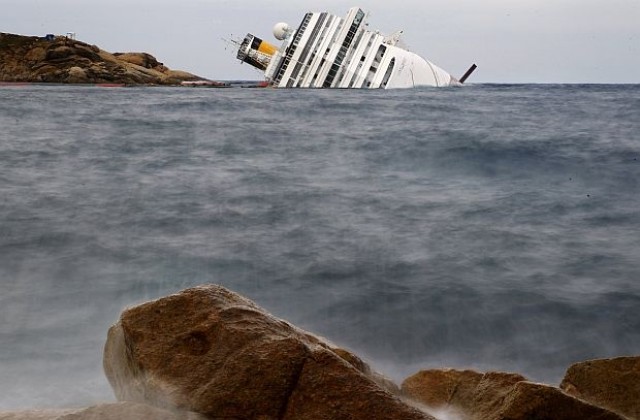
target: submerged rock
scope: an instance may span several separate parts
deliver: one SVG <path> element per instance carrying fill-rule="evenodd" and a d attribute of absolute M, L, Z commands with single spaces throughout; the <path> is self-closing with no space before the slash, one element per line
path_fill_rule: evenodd
<path fill-rule="evenodd" d="M 580 400 L 569 395 L 554 387 L 529 382 L 519 374 L 492 372 L 483 374 L 475 371 L 441 370 L 427 370 L 418 373 L 406 379 L 402 385 L 402 391 L 405 396 L 435 409 L 447 409 L 457 413 L 459 418 L 473 420 L 523 420 L 544 419 L 567 420 L 599 419 L 604 420 L 624 420 L 618 415 L 605 409 Z"/>
<path fill-rule="evenodd" d="M 0 33 L 0 82 L 42 82 L 65 83 L 114 83 L 131 85 L 144 84 L 173 85 L 186 81 L 205 80 L 200 77 L 187 72 L 170 70 L 151 55 L 144 53 L 120 53 L 112 54 L 96 46 L 62 36 L 49 39 L 39 37 Z"/>
<path fill-rule="evenodd" d="M 0 420 L 58 420 L 62 417 L 69 414 L 77 413 L 81 409 L 40 409 L 36 410 L 11 411 L 0 411 Z"/>
<path fill-rule="evenodd" d="M 143 404 L 131 402 L 123 402 L 119 403 L 103 404 L 81 409 L 43 410 L 33 410 L 13 412 L 0 412 L 0 420 L 138 420 L 143 419 L 166 420 L 207 420 L 202 416 L 196 413 L 182 412 L 174 412 Z"/>
<path fill-rule="evenodd" d="M 119 403 L 105 404 L 91 407 L 61 417 L 56 420 L 136 420 L 143 419 L 166 420 L 206 420 L 206 418 L 196 413 L 188 412 L 171 411 L 154 407 L 149 405 L 132 402 L 123 402 Z"/>
<path fill-rule="evenodd" d="M 566 392 L 581 399 L 603 407 L 632 419 L 640 419 L 640 357 L 620 357 L 618 358 L 586 361 L 572 365 L 568 370 L 560 386 Z"/>
<path fill-rule="evenodd" d="M 123 311 L 118 323 L 109 330 L 104 356 L 104 366 L 107 377 L 118 399 L 152 404 L 162 408 L 181 409 L 201 413 L 211 418 L 306 420 L 432 419 L 432 417 L 404 403 L 393 393 L 394 387 L 354 354 L 272 316 L 250 301 L 220 286 L 201 286 Z"/>

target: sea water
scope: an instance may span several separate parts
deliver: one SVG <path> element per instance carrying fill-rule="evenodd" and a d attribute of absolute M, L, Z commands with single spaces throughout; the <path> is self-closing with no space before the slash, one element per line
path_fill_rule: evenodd
<path fill-rule="evenodd" d="M 398 381 L 421 369 L 447 367 L 520 372 L 535 381 L 557 384 L 571 362 L 640 353 L 640 85 L 479 85 L 456 88 L 387 91 L 151 88 L 116 88 L 28 85 L 0 87 L 0 409 L 82 406 L 115 399 L 102 371 L 101 358 L 107 330 L 124 308 L 204 283 L 219 283 L 252 299 L 268 311 L 358 353 L 376 369 Z"/>

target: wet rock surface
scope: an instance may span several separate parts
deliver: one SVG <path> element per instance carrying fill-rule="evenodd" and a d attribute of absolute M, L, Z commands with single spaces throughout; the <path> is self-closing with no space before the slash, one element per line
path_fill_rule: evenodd
<path fill-rule="evenodd" d="M 568 420 L 591 419 L 603 419 L 620 420 L 624 418 L 608 410 L 573 397 L 556 387 L 529 382 L 519 374 L 496 372 L 482 373 L 468 370 L 460 371 L 447 369 L 422 371 L 406 379 L 401 386 L 405 396 L 431 407 L 449 410 L 456 413 L 459 418 L 470 420 L 504 420 L 563 419 Z"/>
<path fill-rule="evenodd" d="M 578 398 L 603 407 L 632 419 L 640 419 L 640 357 L 620 357 L 618 358 L 587 361 L 572 365 L 568 370 L 560 386 L 566 392 Z"/>
<path fill-rule="evenodd" d="M 272 316 L 247 299 L 219 286 L 201 286 L 124 311 L 119 322 L 110 329 L 104 353 L 105 372 L 119 400 L 139 401 L 165 408 L 177 408 L 201 413 L 211 418 L 274 419 L 292 420 L 303 419 L 408 419 L 432 419 L 428 415 L 402 402 L 359 357 Z"/>

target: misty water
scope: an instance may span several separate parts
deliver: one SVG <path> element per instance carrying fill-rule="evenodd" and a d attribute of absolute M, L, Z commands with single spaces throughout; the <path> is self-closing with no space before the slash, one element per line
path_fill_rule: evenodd
<path fill-rule="evenodd" d="M 0 409 L 83 406 L 115 399 L 102 372 L 102 350 L 108 328 L 126 307 L 203 283 L 219 283 L 250 298 L 274 314 L 352 350 L 398 382 L 422 368 L 449 367 L 520 372 L 532 380 L 557 384 L 571 362 L 640 353 L 640 85 L 480 85 L 458 88 L 387 91 L 69 87 L 28 85 L 0 88 Z"/>

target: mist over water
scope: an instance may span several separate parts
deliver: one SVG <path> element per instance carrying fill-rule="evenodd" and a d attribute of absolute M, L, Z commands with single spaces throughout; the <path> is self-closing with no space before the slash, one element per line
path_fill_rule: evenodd
<path fill-rule="evenodd" d="M 382 91 L 144 88 L 108 89 L 93 87 L 36 86 L 0 87 L 0 409 L 80 406 L 115 400 L 102 371 L 102 350 L 108 329 L 125 307 L 204 283 L 219 283 L 250 298 L 274 314 L 360 354 L 377 369 L 399 381 L 422 368 L 449 367 L 518 371 L 531 379 L 556 384 L 570 364 L 580 360 L 640 353 L 640 96 L 638 85 L 479 85 L 462 88 Z"/>

